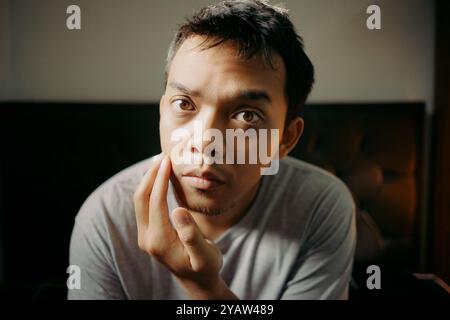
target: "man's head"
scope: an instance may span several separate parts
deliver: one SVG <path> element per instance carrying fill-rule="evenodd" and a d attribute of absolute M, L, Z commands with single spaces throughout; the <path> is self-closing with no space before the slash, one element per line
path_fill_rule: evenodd
<path fill-rule="evenodd" d="M 302 40 L 297 34 L 285 10 L 270 5 L 261 1 L 225 1 L 204 8 L 179 28 L 169 50 L 166 72 L 166 88 L 160 103 L 160 127 L 162 151 L 167 154 L 173 154 L 175 148 L 194 154 L 202 154 L 210 142 L 192 143 L 195 123 L 201 123 L 203 130 L 215 129 L 224 134 L 227 129 L 264 130 L 278 129 L 280 133 L 277 147 L 271 145 L 270 134 L 266 137 L 269 151 L 273 152 L 277 148 L 280 158 L 284 157 L 296 144 L 303 130 L 303 122 L 297 115 L 311 89 L 313 82 L 313 66 L 303 50 Z M 252 196 L 259 185 L 261 163 L 252 164 L 173 164 L 174 184 L 181 199 L 187 207 L 197 211 L 213 214 L 221 213 Z M 181 142 L 172 140 L 172 133 L 181 128 L 192 134 Z M 202 176 L 209 179 L 197 179 L 192 176 Z M 212 155 L 217 154 L 217 149 L 212 149 Z M 253 138 L 248 138 L 246 148 Z"/>

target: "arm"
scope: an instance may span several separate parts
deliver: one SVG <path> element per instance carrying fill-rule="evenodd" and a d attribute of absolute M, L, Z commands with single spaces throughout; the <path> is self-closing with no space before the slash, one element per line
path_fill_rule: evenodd
<path fill-rule="evenodd" d="M 119 280 L 114 269 L 114 264 L 110 251 L 107 228 L 104 219 L 104 210 L 100 199 L 98 199 L 94 193 L 85 202 L 77 215 L 74 228 L 72 234 L 70 246 L 70 265 L 77 265 L 80 269 L 80 289 L 68 289 L 68 299 L 126 299 Z"/>
<path fill-rule="evenodd" d="M 192 299 L 233 299 L 237 298 L 226 285 L 219 273 L 222 263 L 222 254 L 212 241 L 205 239 L 188 210 L 184 208 L 176 208 L 172 213 L 175 226 L 172 226 L 169 216 L 167 200 L 168 185 L 171 172 L 171 163 L 169 157 L 165 156 L 162 160 L 160 159 L 147 171 L 136 191 L 134 197 L 135 211 L 138 230 L 138 247 L 143 250 L 163 264 L 176 278 Z"/>
<path fill-rule="evenodd" d="M 353 258 L 356 242 L 355 211 L 352 197 L 348 190 L 342 182 L 331 184 L 321 196 L 318 206 L 309 219 L 303 243 L 296 262 L 292 270 L 281 299 L 348 299 L 348 288 L 351 276 L 353 262 Z"/>

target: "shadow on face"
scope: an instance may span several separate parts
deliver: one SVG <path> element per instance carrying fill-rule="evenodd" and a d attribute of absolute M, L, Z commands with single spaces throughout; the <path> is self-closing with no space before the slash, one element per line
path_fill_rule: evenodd
<path fill-rule="evenodd" d="M 261 57 L 255 56 L 250 59 L 244 59 L 238 55 L 237 47 L 232 43 L 226 42 L 214 47 L 206 49 L 200 45 L 205 41 L 200 37 L 193 37 L 186 40 L 178 50 L 172 61 L 168 72 L 166 90 L 160 101 L 160 127 L 162 151 L 171 156 L 173 163 L 173 174 L 172 179 L 178 196 L 187 207 L 197 211 L 213 214 L 221 213 L 247 199 L 256 192 L 261 176 L 261 169 L 265 166 L 258 156 L 256 162 L 248 163 L 253 150 L 250 146 L 254 143 L 258 146 L 262 136 L 258 133 L 265 129 L 269 134 L 264 137 L 268 149 L 263 151 L 272 157 L 275 149 L 271 140 L 271 129 L 278 129 L 281 140 L 287 109 L 287 105 L 284 88 L 285 82 L 285 71 L 284 64 L 280 56 L 274 53 L 272 66 L 264 62 Z M 257 132 L 256 136 L 247 136 L 244 140 L 245 163 L 237 163 L 238 143 L 230 147 L 227 134 L 230 130 L 246 132 L 253 131 Z M 183 154 L 199 160 L 182 163 L 175 163 L 174 158 L 176 154 Z M 211 135 L 198 139 L 195 134 L 196 128 L 204 132 L 217 132 L 213 140 Z M 223 158 L 223 164 L 205 162 L 205 157 Z M 183 137 L 174 138 L 174 132 L 184 132 Z M 213 142 L 224 146 L 221 151 L 219 147 L 210 147 Z M 231 149 L 235 154 L 230 158 Z M 225 159 L 227 155 L 231 162 Z"/>

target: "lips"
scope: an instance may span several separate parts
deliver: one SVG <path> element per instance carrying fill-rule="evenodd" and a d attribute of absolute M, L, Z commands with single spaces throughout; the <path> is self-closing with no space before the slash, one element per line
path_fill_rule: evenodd
<path fill-rule="evenodd" d="M 186 182 L 191 187 L 203 190 L 210 190 L 215 189 L 225 184 L 225 182 L 223 178 L 211 171 L 206 171 L 194 170 L 182 175 L 182 177 Z"/>

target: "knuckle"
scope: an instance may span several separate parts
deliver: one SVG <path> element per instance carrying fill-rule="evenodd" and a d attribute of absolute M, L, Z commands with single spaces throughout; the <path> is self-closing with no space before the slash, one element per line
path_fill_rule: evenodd
<path fill-rule="evenodd" d="M 179 236 L 182 241 L 188 245 L 191 246 L 195 245 L 197 241 L 196 240 L 196 234 L 194 229 L 192 228 L 185 228 L 184 230 L 180 231 L 180 232 Z"/>
<path fill-rule="evenodd" d="M 158 259 L 160 259 L 164 256 L 164 252 L 160 247 L 152 245 L 148 245 L 146 249 L 146 252 L 154 257 Z"/>
<path fill-rule="evenodd" d="M 143 251 L 155 257 L 155 258 L 159 258 L 163 257 L 165 250 L 165 248 L 161 245 L 161 241 L 153 234 L 140 234 L 139 232 L 137 242 L 138 240 L 138 247 Z"/>
<path fill-rule="evenodd" d="M 194 261 L 196 262 L 192 264 L 192 270 L 195 272 L 203 272 L 208 270 L 208 265 L 203 259 L 199 261 Z"/>
<path fill-rule="evenodd" d="M 143 237 L 138 236 L 138 245 L 139 249 L 143 250 L 147 249 L 145 247 L 145 241 L 141 238 Z"/>
<path fill-rule="evenodd" d="M 156 258 L 160 258 L 163 257 L 165 251 L 164 248 L 158 238 L 154 235 L 151 236 L 150 235 L 145 245 L 145 251 Z"/>

